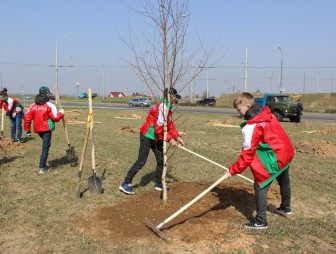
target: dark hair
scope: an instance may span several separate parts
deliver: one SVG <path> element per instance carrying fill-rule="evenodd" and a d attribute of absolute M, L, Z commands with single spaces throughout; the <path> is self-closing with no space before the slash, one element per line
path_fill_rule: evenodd
<path fill-rule="evenodd" d="M 0 91 L 0 95 L 2 95 L 7 96 L 7 88 L 4 88 Z"/>

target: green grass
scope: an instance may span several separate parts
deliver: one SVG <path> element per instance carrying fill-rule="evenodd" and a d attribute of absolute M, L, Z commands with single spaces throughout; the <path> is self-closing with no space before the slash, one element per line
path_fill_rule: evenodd
<path fill-rule="evenodd" d="M 126 126 L 135 132 L 143 122 L 147 111 L 94 110 L 94 128 L 96 167 L 99 175 L 106 169 L 105 191 L 104 195 L 86 195 L 80 200 L 76 199 L 77 177 L 78 167 L 70 167 L 65 158 L 67 146 L 61 122 L 57 124 L 52 140 L 52 145 L 49 156 L 49 163 L 52 168 L 52 172 L 43 176 L 38 175 L 38 164 L 41 142 L 36 134 L 24 145 L 25 149 L 14 149 L 6 154 L 1 150 L 0 179 L 0 228 L 0 252 L 7 253 L 67 253 L 158 253 L 159 246 L 151 246 L 142 244 L 129 246 L 118 246 L 111 252 L 103 241 L 91 239 L 76 230 L 77 226 L 75 218 L 101 207 L 116 204 L 126 197 L 116 190 L 127 170 L 137 156 L 139 135 L 121 130 Z M 293 209 L 297 214 L 297 220 L 284 220 L 278 216 L 270 216 L 272 227 L 264 232 L 250 233 L 256 241 L 253 247 L 255 253 L 265 252 L 263 244 L 268 244 L 270 253 L 306 253 L 330 253 L 335 251 L 335 207 L 336 185 L 335 156 L 326 156 L 314 154 L 296 153 L 291 169 L 291 176 L 293 196 Z M 238 125 L 242 121 L 237 117 L 230 117 L 223 115 L 208 115 L 176 112 L 174 116 L 179 130 L 185 133 L 184 138 L 187 148 L 221 164 L 228 166 L 236 160 L 241 147 L 241 133 L 239 128 L 225 128 L 208 125 L 209 120 Z M 174 154 L 174 160 L 169 161 L 169 175 L 181 182 L 213 182 L 224 170 L 178 149 Z M 330 123 L 306 123 L 299 127 L 289 122 L 282 123 L 295 145 L 303 140 L 322 140 L 329 141 L 331 146 L 336 147 L 336 133 L 322 135 L 317 133 L 304 134 L 304 130 L 323 130 L 330 127 Z M 71 144 L 75 147 L 77 155 L 80 155 L 87 124 L 67 125 Z M 92 173 L 90 148 L 87 150 L 82 179 L 82 188 L 87 185 L 87 179 Z M 142 173 L 137 175 L 133 182 L 140 183 L 142 175 L 150 174 L 156 160 L 151 155 Z M 87 110 L 80 110 L 77 120 L 86 122 L 87 118 Z M 133 114 L 141 115 L 143 119 L 119 119 L 114 117 L 128 116 Z M 139 192 L 150 190 L 150 185 L 138 187 Z M 4 132 L 7 137 L 9 124 L 7 120 Z M 2 249 L 3 245 L 8 246 L 8 240 L 12 249 Z M 217 247 L 212 245 L 213 253 L 218 252 Z M 237 177 L 229 181 L 244 181 Z M 245 175 L 251 178 L 248 169 Z M 271 187 L 276 189 L 276 183 Z"/>

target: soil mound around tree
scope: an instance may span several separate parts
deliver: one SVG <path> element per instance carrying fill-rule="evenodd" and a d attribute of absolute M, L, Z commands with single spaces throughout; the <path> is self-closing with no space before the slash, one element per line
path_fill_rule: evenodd
<path fill-rule="evenodd" d="M 255 208 L 255 202 L 253 186 L 239 183 L 222 183 L 204 196 L 194 204 L 160 229 L 165 236 L 171 240 L 168 242 L 170 250 L 174 249 L 178 253 L 183 253 L 182 249 L 191 245 L 195 253 L 208 253 L 205 249 L 210 244 L 216 245 L 219 250 L 224 251 L 249 248 L 254 242 L 254 238 L 246 233 L 243 229 L 242 224 L 247 222 Z M 160 197 L 161 193 L 155 190 L 148 192 L 138 193 L 133 196 L 125 196 L 125 200 L 113 206 L 100 208 L 83 217 L 78 218 L 79 231 L 95 239 L 99 239 L 115 245 L 129 246 L 132 242 L 141 243 L 156 243 L 163 240 L 146 226 L 144 222 L 146 218 L 156 226 L 187 204 L 211 185 L 207 183 L 180 183 L 170 186 L 174 190 L 168 193 L 168 200 L 165 205 Z M 267 200 L 275 206 L 279 203 L 280 194 L 273 191 L 269 191 Z"/>
<path fill-rule="evenodd" d="M 312 140 L 307 140 L 299 141 L 294 145 L 296 152 L 300 153 L 313 154 L 327 156 L 336 157 L 336 148 L 331 142 L 322 140 L 314 139 L 310 139 Z"/>

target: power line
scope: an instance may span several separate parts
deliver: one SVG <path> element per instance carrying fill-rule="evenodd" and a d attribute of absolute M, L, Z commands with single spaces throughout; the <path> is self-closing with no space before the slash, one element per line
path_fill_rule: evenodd
<path fill-rule="evenodd" d="M 336 66 L 286 66 L 288 67 L 283 67 L 283 69 L 336 69 Z M 51 67 L 55 67 L 55 65 L 53 64 L 44 64 L 28 63 L 8 62 L 0 62 L 0 64 L 11 65 L 25 65 L 34 66 Z M 100 68 L 104 67 L 115 68 L 129 68 L 132 66 L 122 65 L 103 65 L 105 66 L 99 65 L 80 65 L 77 67 L 86 68 Z M 213 66 L 209 67 L 205 67 L 203 68 L 220 69 L 244 69 L 244 66 Z M 277 69 L 280 67 L 278 66 L 253 66 L 249 65 L 248 69 Z M 76 67 L 78 66 L 72 65 L 59 65 L 59 67 L 70 68 Z M 196 67 L 191 67 L 194 68 Z"/>

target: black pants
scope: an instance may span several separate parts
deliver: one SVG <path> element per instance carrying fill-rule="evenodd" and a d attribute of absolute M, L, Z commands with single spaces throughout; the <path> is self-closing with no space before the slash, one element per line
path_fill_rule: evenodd
<path fill-rule="evenodd" d="M 163 163 L 163 141 L 159 142 L 149 139 L 141 134 L 140 135 L 140 145 L 139 149 L 138 158 L 137 160 L 132 166 L 129 170 L 125 178 L 124 182 L 130 184 L 137 173 L 145 164 L 147 160 L 149 153 L 150 149 L 152 150 L 155 156 L 157 162 L 156 169 L 155 177 L 157 183 L 162 183 L 161 177 L 162 179 Z"/>
<path fill-rule="evenodd" d="M 255 220 L 259 223 L 263 223 L 267 222 L 266 214 L 267 208 L 267 194 L 268 190 L 271 185 L 271 183 L 264 187 L 265 188 L 260 189 L 259 185 L 255 182 L 254 184 L 254 188 L 256 197 L 256 210 L 257 212 Z M 281 201 L 281 205 L 279 206 L 283 209 L 287 210 L 287 209 L 291 210 L 291 191 L 289 175 L 289 169 L 288 169 L 283 172 L 276 178 L 280 187 Z"/>
<path fill-rule="evenodd" d="M 301 112 L 297 112 L 297 120 L 296 118 L 297 121 L 295 122 L 300 123 L 301 121 L 301 115 L 302 113 Z"/>

